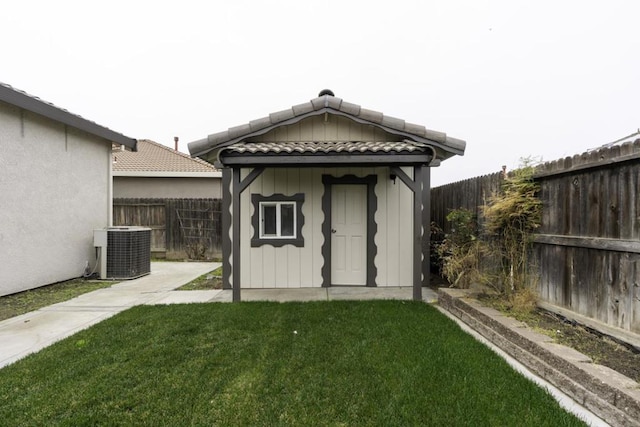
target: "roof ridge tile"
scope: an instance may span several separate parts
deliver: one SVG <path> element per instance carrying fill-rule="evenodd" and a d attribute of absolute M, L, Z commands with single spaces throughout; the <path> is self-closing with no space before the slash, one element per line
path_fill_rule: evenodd
<path fill-rule="evenodd" d="M 253 120 L 246 124 L 230 128 L 224 131 L 209 135 L 206 139 L 190 142 L 189 147 L 190 152 L 195 156 L 201 156 L 218 147 L 233 144 L 244 138 L 266 132 L 280 125 L 289 120 L 300 117 L 300 120 L 321 110 L 345 114 L 358 121 L 367 122 L 381 127 L 387 131 L 392 133 L 396 132 L 409 138 L 426 139 L 435 142 L 448 155 L 463 154 L 466 144 L 463 140 L 448 137 L 446 133 L 427 129 L 421 125 L 406 122 L 402 119 L 385 115 L 381 112 L 367 109 L 355 104 L 343 101 L 343 99 L 327 94 L 312 99 L 308 102 L 296 105 L 288 109 L 275 112 L 265 117 Z"/>
<path fill-rule="evenodd" d="M 343 101 L 340 107 L 340 111 L 355 116 L 359 116 L 360 114 L 361 106 L 359 105 Z"/>
<path fill-rule="evenodd" d="M 278 111 L 270 114 L 269 117 L 271 121 L 272 124 L 276 124 L 281 122 L 295 117 L 296 116 L 293 109 L 289 107 L 289 109 Z"/>
<path fill-rule="evenodd" d="M 297 116 L 305 114 L 314 111 L 313 103 L 309 102 L 299 104 L 292 107 L 295 116 Z"/>
<path fill-rule="evenodd" d="M 375 123 L 380 124 L 382 124 L 384 114 L 381 112 L 376 111 L 363 108 L 361 108 L 360 111 L 359 118 Z"/>

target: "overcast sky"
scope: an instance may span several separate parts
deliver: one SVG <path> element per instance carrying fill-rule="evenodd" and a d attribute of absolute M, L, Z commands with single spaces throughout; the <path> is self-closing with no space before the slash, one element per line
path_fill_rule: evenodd
<path fill-rule="evenodd" d="M 189 142 L 312 99 L 324 88 L 331 88 L 339 98 L 468 141 L 465 156 L 448 160 L 432 172 L 434 186 L 500 170 L 501 165 L 517 166 L 521 157 L 536 156 L 546 161 L 582 152 L 636 132 L 640 126 L 640 1 L 514 0 L 332 1 L 277 0 L 267 1 L 162 1 L 111 0 L 107 2 L 22 0 L 3 3 L 0 12 L 0 80 L 133 138 L 147 138 L 173 147 L 173 136 L 180 137 L 180 150 L 186 152 Z"/>

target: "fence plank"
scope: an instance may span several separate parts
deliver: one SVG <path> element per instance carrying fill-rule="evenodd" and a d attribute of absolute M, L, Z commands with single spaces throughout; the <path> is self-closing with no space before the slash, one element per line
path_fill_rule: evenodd
<path fill-rule="evenodd" d="M 113 199 L 113 220 L 115 226 L 136 225 L 150 227 L 152 231 L 152 251 L 163 252 L 167 258 L 184 258 L 196 255 L 193 248 L 194 242 L 194 230 L 199 232 L 201 236 L 197 243 L 204 251 L 204 258 L 219 258 L 221 254 L 221 199 Z M 189 224 L 180 224 L 180 213 L 188 220 Z"/>
<path fill-rule="evenodd" d="M 640 253 L 640 241 L 592 237 L 585 237 L 562 235 L 538 234 L 534 236 L 535 243 L 566 246 L 588 248 L 610 251 L 614 251 L 636 253 Z"/>

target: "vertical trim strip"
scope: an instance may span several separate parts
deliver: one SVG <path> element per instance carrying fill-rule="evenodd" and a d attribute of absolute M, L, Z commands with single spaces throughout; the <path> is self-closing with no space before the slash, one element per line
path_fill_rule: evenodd
<path fill-rule="evenodd" d="M 234 167 L 233 169 L 232 186 L 232 257 L 232 298 L 233 302 L 239 302 L 241 299 L 241 284 L 240 275 L 241 273 L 240 264 L 240 193 L 241 180 L 240 179 L 240 167 Z"/>
<path fill-rule="evenodd" d="M 375 243 L 375 237 L 377 233 L 377 224 L 375 221 L 375 214 L 377 211 L 377 197 L 375 193 L 375 187 L 377 183 L 377 175 L 371 175 L 367 177 L 367 280 L 366 287 L 376 287 L 377 269 L 375 262 L 375 258 L 377 254 L 377 247 Z"/>
<path fill-rule="evenodd" d="M 422 227 L 422 170 L 422 166 L 414 166 L 414 178 L 413 209 L 414 213 L 413 222 L 413 233 L 414 237 L 413 252 L 413 300 L 418 301 L 422 300 Z"/>
<path fill-rule="evenodd" d="M 422 273 L 423 277 L 422 281 L 422 285 L 428 287 L 430 286 L 430 277 L 431 271 L 430 267 L 431 259 L 431 249 L 430 245 L 431 235 L 431 230 L 430 226 L 431 222 L 431 208 L 430 189 L 431 167 L 422 166 L 422 223 L 423 227 L 422 244 L 422 252 L 423 256 L 422 265 Z"/>
<path fill-rule="evenodd" d="M 109 145 L 107 152 L 107 167 L 108 171 L 107 194 L 107 204 L 108 208 L 107 215 L 107 226 L 109 227 L 113 226 L 113 163 L 112 150 Z"/>
<path fill-rule="evenodd" d="M 231 264 L 232 250 L 230 233 L 231 231 L 231 214 L 230 210 L 231 206 L 231 192 L 232 170 L 229 168 L 222 168 L 222 236 L 223 274 L 222 278 L 223 284 L 223 289 L 232 289 L 230 280 L 231 276 Z"/>
<path fill-rule="evenodd" d="M 321 252 L 324 262 L 321 270 L 322 280 L 322 287 L 331 287 L 331 259 L 332 255 L 331 244 L 331 213 L 332 209 L 331 196 L 331 176 L 327 175 L 322 175 L 322 181 L 324 188 L 324 192 L 322 198 L 322 211 L 324 216 L 324 220 L 321 226 L 322 234 L 324 238 L 324 241 L 321 248 Z"/>

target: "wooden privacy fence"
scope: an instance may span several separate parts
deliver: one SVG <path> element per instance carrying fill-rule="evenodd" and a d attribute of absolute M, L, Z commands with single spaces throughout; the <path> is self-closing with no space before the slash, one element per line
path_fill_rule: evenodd
<path fill-rule="evenodd" d="M 113 200 L 113 226 L 144 226 L 152 229 L 151 244 L 152 252 L 156 256 L 172 259 L 208 259 L 221 257 L 221 213 L 222 201 L 218 199 L 151 199 L 137 198 L 125 199 L 121 198 Z"/>
<path fill-rule="evenodd" d="M 440 226 L 445 233 L 449 233 L 451 229 L 446 217 L 450 211 L 463 208 L 470 211 L 481 221 L 481 206 L 486 205 L 492 194 L 496 194 L 500 189 L 503 179 L 503 172 L 498 172 L 492 174 L 469 179 L 449 184 L 431 189 L 431 220 Z"/>
<path fill-rule="evenodd" d="M 538 294 L 542 300 L 565 308 L 616 327 L 640 333 L 640 197 L 640 140 L 635 142 L 587 153 L 545 164 L 537 170 L 536 177 L 541 186 L 540 197 L 543 203 L 542 225 L 535 239 L 534 253 L 539 272 Z"/>
<path fill-rule="evenodd" d="M 539 196 L 543 205 L 542 224 L 534 240 L 533 262 L 537 271 L 534 284 L 542 301 L 570 310 L 612 326 L 640 333 L 640 197 L 640 140 L 631 143 L 581 154 L 545 164 L 537 169 L 535 177 L 541 188 Z M 500 185 L 500 172 L 432 189 L 432 219 L 447 231 L 445 216 L 451 209 L 466 208 L 478 214 L 479 208 Z"/>

